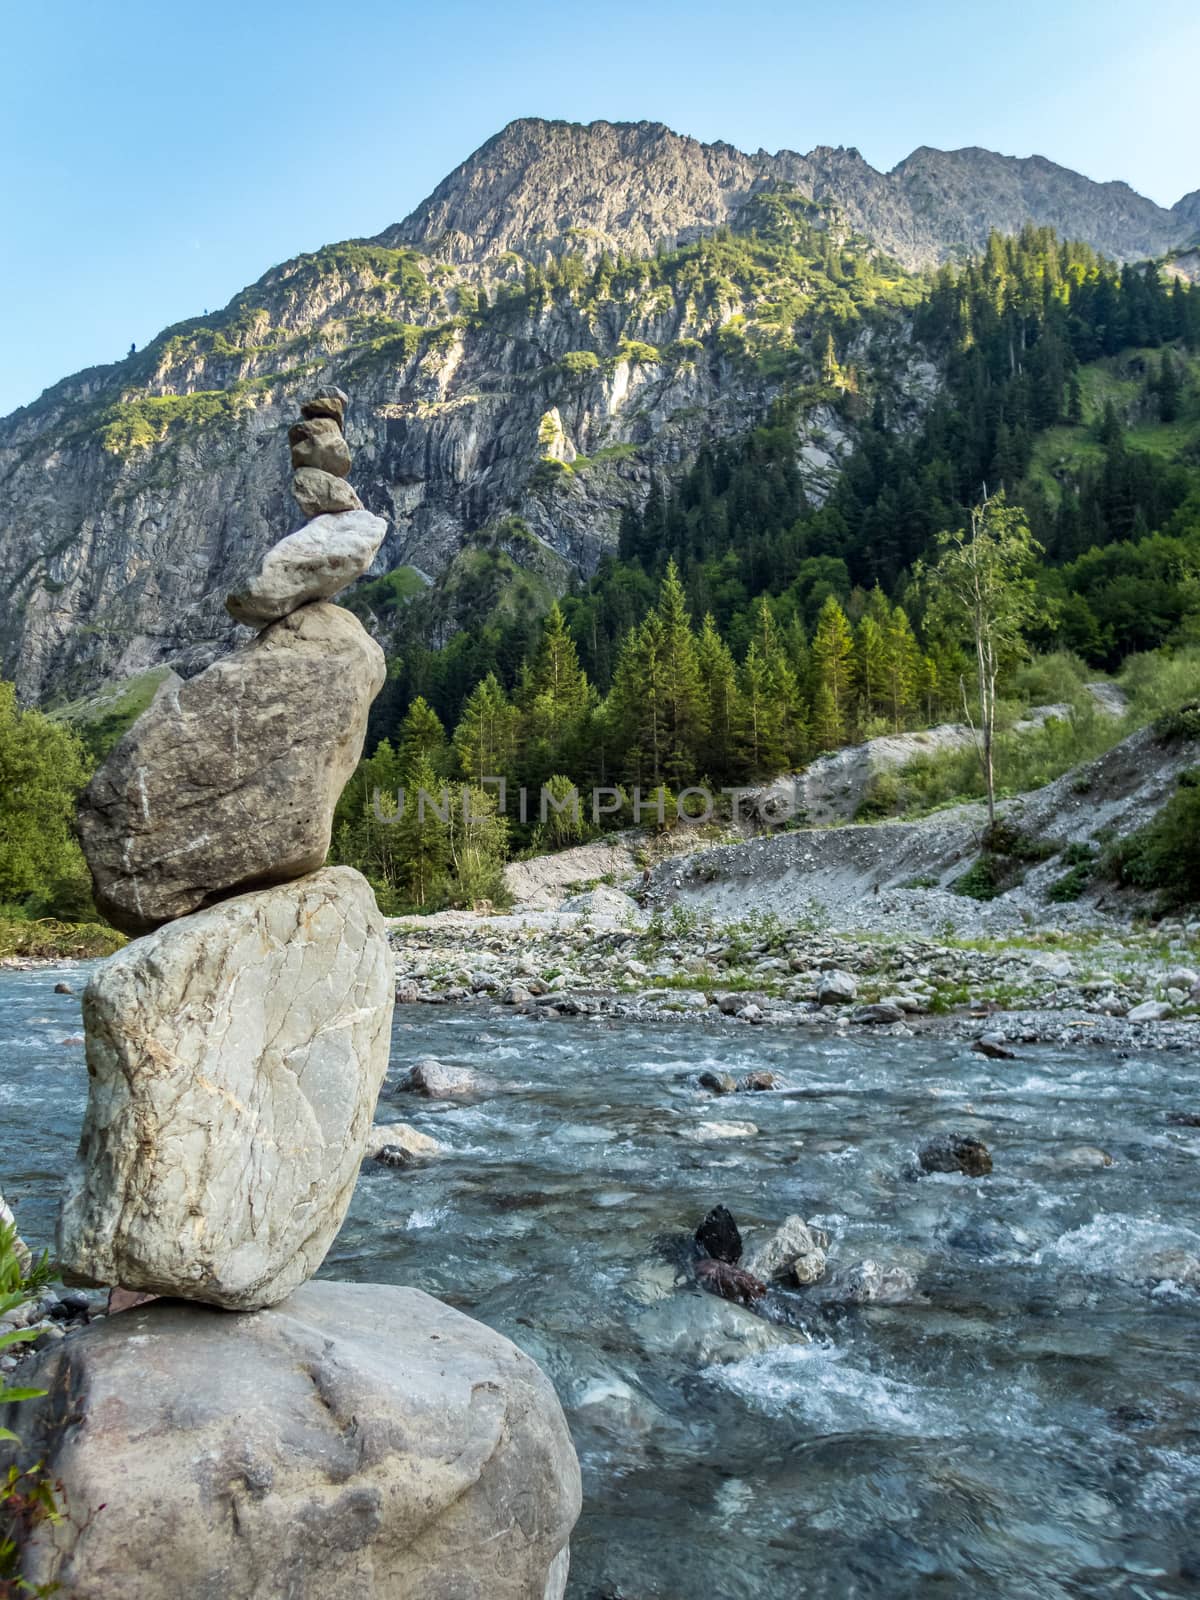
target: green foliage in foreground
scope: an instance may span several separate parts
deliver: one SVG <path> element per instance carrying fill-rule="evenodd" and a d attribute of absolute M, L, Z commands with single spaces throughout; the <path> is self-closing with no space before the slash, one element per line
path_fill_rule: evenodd
<path fill-rule="evenodd" d="M 23 1469 L 14 1464 L 0 1475 L 0 1600 L 17 1600 L 17 1596 L 40 1596 L 52 1594 L 58 1585 L 32 1587 L 20 1577 L 20 1545 L 41 1525 L 58 1521 L 61 1516 L 56 1487 L 39 1466 Z M 47 1255 L 32 1261 L 18 1249 L 16 1224 L 0 1224 L 0 1316 L 22 1307 L 45 1287 L 51 1275 Z M 0 1407 L 42 1397 L 47 1391 L 10 1382 L 0 1373 Z M 35 1327 L 0 1331 L 0 1354 L 11 1352 L 38 1336 Z M 0 1426 L 0 1440 L 20 1444 L 17 1433 Z"/>

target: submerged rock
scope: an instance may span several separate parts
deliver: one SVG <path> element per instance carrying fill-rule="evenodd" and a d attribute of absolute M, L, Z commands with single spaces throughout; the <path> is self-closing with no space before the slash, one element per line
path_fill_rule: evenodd
<path fill-rule="evenodd" d="M 743 1092 L 767 1092 L 777 1090 L 780 1086 L 780 1080 L 774 1072 L 764 1069 L 760 1069 L 745 1075 L 738 1081 L 737 1088 Z"/>
<path fill-rule="evenodd" d="M 737 1266 L 723 1260 L 704 1258 L 696 1264 L 696 1277 L 702 1288 L 725 1299 L 747 1306 L 766 1295 L 767 1286 L 753 1275 Z"/>
<path fill-rule="evenodd" d="M 994 1033 L 985 1033 L 978 1036 L 973 1042 L 971 1047 L 973 1051 L 990 1059 L 1003 1060 L 1011 1060 L 1016 1059 L 1015 1052 L 1008 1048 L 1002 1036 Z"/>
<path fill-rule="evenodd" d="M 758 1129 L 756 1125 L 747 1121 L 703 1121 L 683 1130 L 681 1136 L 694 1142 L 702 1143 L 752 1137 L 757 1134 Z"/>
<path fill-rule="evenodd" d="M 393 973 L 386 935 L 370 886 L 356 871 L 339 866 L 284 886 L 229 900 L 134 942 L 98 967 L 84 995 L 90 1092 L 77 1162 L 63 1207 L 59 1251 L 67 1281 L 173 1294 L 238 1309 L 276 1304 L 317 1269 L 340 1226 L 352 1194 L 389 1055 Z"/>
<path fill-rule="evenodd" d="M 920 1149 L 918 1160 L 921 1170 L 928 1173 L 945 1173 L 958 1172 L 971 1177 L 979 1177 L 992 1173 L 992 1158 L 985 1144 L 975 1137 L 968 1135 L 944 1134 L 930 1141 Z"/>
<path fill-rule="evenodd" d="M 396 1146 L 415 1158 L 440 1154 L 444 1148 L 438 1140 L 403 1122 L 385 1124 L 374 1124 L 369 1131 L 364 1150 L 364 1157 L 368 1159 L 378 1156 L 383 1149 Z"/>
<path fill-rule="evenodd" d="M 186 682 L 172 674 L 87 786 L 79 805 L 79 830 L 100 910 L 123 932 L 136 936 L 247 887 L 293 879 L 322 866 L 328 853 L 334 807 L 361 754 L 369 706 L 386 678 L 382 651 L 349 612 L 327 603 L 310 604 L 268 628 L 250 643 Z"/>
<path fill-rule="evenodd" d="M 728 1073 L 711 1069 L 707 1069 L 699 1075 L 698 1082 L 700 1086 L 715 1095 L 722 1096 L 736 1092 L 738 1085 L 734 1077 Z"/>
<path fill-rule="evenodd" d="M 905 1267 L 898 1265 L 887 1266 L 868 1258 L 849 1267 L 839 1274 L 834 1286 L 834 1299 L 845 1304 L 899 1304 L 911 1300 L 916 1292 L 916 1284 L 912 1273 Z"/>
<path fill-rule="evenodd" d="M 825 1236 L 812 1231 L 799 1215 L 788 1216 L 773 1234 L 754 1248 L 746 1263 L 747 1270 L 757 1278 L 768 1280 L 790 1280 L 802 1286 L 810 1285 L 823 1277 L 826 1269 Z"/>
<path fill-rule="evenodd" d="M 694 1238 L 697 1245 L 712 1259 L 732 1264 L 739 1262 L 743 1252 L 743 1242 L 733 1214 L 722 1204 L 712 1208 L 695 1231 Z"/>
<path fill-rule="evenodd" d="M 368 570 L 387 531 L 387 522 L 360 508 L 335 515 L 319 515 L 269 549 L 254 572 L 227 597 L 226 606 L 235 620 L 257 627 L 274 622 L 310 602 L 330 599 Z"/>
<path fill-rule="evenodd" d="M 23 1556 L 27 1582 L 58 1585 L 76 1600 L 159 1600 L 179 1596 L 220 1596 L 222 1600 L 400 1600 L 401 1596 L 560 1600 L 566 1582 L 568 1538 L 581 1504 L 578 1466 L 555 1390 L 530 1359 L 501 1336 L 413 1288 L 315 1280 L 272 1311 L 237 1316 L 163 1300 L 102 1322 L 47 1351 L 32 1370 L 48 1397 L 22 1407 L 21 1433 L 77 1513 L 42 1528 Z"/>

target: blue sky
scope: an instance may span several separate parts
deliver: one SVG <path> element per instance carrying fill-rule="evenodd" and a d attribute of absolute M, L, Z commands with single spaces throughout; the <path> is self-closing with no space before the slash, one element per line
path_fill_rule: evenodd
<path fill-rule="evenodd" d="M 29 401 L 60 376 L 142 345 L 168 323 L 218 307 L 274 263 L 333 240 L 373 234 L 407 213 L 449 170 L 514 116 L 659 120 L 704 140 L 721 138 L 746 149 L 852 144 L 885 171 L 917 145 L 983 145 L 1012 155 L 1043 154 L 1098 179 L 1122 178 L 1164 205 L 1200 186 L 1200 141 L 1194 132 L 1195 87 L 1200 70 L 1200 6 L 1165 0 L 1150 12 L 1090 0 L 872 3 L 864 0 L 785 4 L 610 0 L 603 8 L 524 0 L 329 3 L 207 0 L 201 5 L 125 0 L 116 7 L 63 0 L 7 10 L 0 209 L 0 414 Z"/>

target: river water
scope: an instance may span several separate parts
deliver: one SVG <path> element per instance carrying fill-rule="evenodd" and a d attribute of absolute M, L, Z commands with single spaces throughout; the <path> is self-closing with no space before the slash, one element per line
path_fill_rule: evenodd
<path fill-rule="evenodd" d="M 563 1400 L 584 1469 L 585 1509 L 573 1543 L 572 1600 L 791 1600 L 795 1597 L 1150 1597 L 1200 1594 L 1199 1129 L 1171 1124 L 1170 1112 L 1200 1112 L 1195 1055 L 1029 1047 L 1020 1061 L 992 1063 L 950 1042 L 819 1037 L 792 1029 L 528 1020 L 482 1004 L 461 1008 L 397 1008 L 392 1078 L 425 1052 L 486 1075 L 482 1092 L 467 1104 L 439 1106 L 390 1090 L 379 1119 L 408 1119 L 448 1144 L 452 1153 L 416 1169 L 367 1168 L 324 1275 L 416 1284 L 506 1333 L 543 1364 Z M 78 1000 L 51 993 L 57 973 L 0 974 L 0 1183 L 33 1241 L 49 1240 L 62 1167 L 73 1150 L 87 1089 L 82 1048 L 60 1042 L 80 1032 Z M 839 1305 L 829 1288 L 773 1292 L 761 1317 L 702 1293 L 687 1279 L 681 1242 L 716 1201 L 732 1208 L 748 1240 L 795 1212 L 828 1230 L 833 1273 L 866 1259 L 909 1269 L 916 1286 L 902 1304 Z M 995 1159 L 992 1177 L 911 1176 L 920 1142 L 947 1129 L 982 1136 Z M 766 1066 L 793 1091 L 710 1099 L 687 1081 L 707 1064 L 736 1073 Z M 737 1140 L 687 1137 L 710 1121 L 752 1121 L 758 1133 Z"/>

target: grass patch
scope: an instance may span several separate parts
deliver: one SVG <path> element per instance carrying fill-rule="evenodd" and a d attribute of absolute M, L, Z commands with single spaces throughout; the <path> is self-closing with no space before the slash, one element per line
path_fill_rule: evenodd
<path fill-rule="evenodd" d="M 0 918 L 0 959 L 15 958 L 44 959 L 82 959 L 107 956 L 126 945 L 125 937 L 106 924 L 94 923 L 69 923 L 50 918 L 33 921 L 5 918 Z"/>

